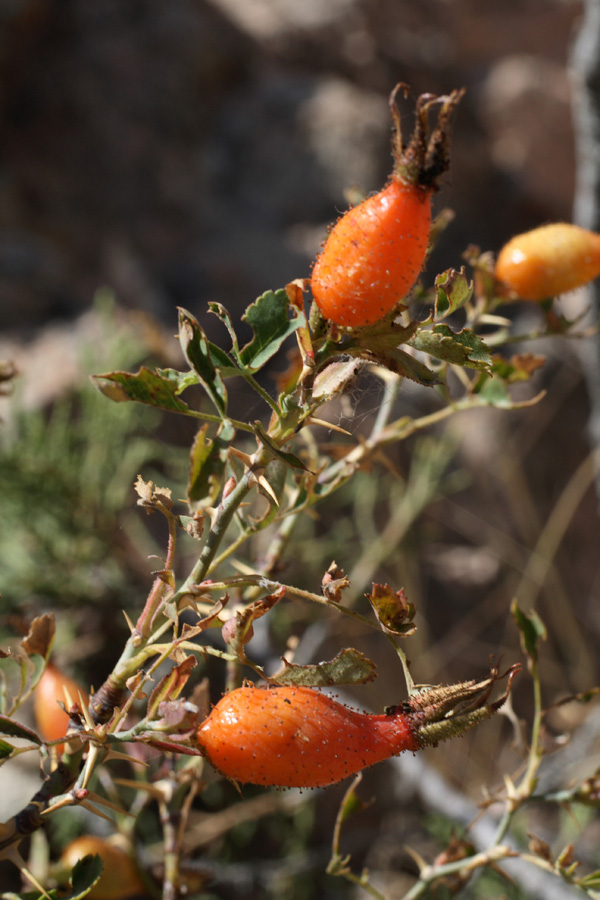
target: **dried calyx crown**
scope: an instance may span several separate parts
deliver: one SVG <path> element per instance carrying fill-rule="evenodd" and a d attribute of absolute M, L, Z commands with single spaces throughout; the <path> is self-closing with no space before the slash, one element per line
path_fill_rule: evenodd
<path fill-rule="evenodd" d="M 506 701 L 510 693 L 512 681 L 522 668 L 517 663 L 501 674 L 497 666 L 491 665 L 489 677 L 479 683 L 473 680 L 450 685 L 435 686 L 416 690 L 404 704 L 406 711 L 410 714 L 418 742 L 422 746 L 435 745 L 441 741 L 459 735 L 495 714 Z M 508 678 L 505 692 L 493 702 L 489 700 L 495 684 L 504 678 Z"/>
<path fill-rule="evenodd" d="M 450 118 L 465 92 L 465 88 L 454 90 L 448 95 L 437 96 L 432 94 L 421 94 L 417 100 L 416 107 L 416 124 L 412 135 L 407 145 L 403 146 L 400 115 L 396 102 L 397 95 L 401 91 L 406 98 L 409 88 L 405 83 L 398 83 L 391 94 L 389 102 L 394 126 L 393 146 L 394 164 L 393 177 L 403 182 L 421 187 L 429 191 L 437 189 L 437 179 L 449 168 Z M 435 127 L 430 127 L 429 116 L 431 110 L 435 105 L 440 106 Z"/>

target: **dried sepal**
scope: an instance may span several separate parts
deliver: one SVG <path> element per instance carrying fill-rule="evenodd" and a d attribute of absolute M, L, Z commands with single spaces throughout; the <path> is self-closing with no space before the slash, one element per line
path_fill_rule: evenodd
<path fill-rule="evenodd" d="M 436 745 L 441 741 L 461 734 L 494 715 L 506 701 L 509 695 L 514 677 L 521 671 L 521 665 L 515 664 L 501 675 L 497 666 L 492 666 L 488 678 L 479 682 L 473 680 L 450 685 L 436 686 L 415 691 L 404 705 L 407 712 L 411 715 L 420 746 Z M 489 700 L 494 686 L 500 679 L 508 678 L 506 689 L 501 697 L 493 701 Z"/>

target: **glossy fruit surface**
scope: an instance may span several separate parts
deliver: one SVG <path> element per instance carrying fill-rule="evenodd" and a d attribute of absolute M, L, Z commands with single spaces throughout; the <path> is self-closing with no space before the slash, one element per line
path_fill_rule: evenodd
<path fill-rule="evenodd" d="M 79 860 L 88 855 L 98 855 L 102 858 L 104 868 L 99 880 L 87 895 L 90 900 L 124 900 L 135 895 L 145 893 L 144 887 L 134 862 L 129 854 L 121 848 L 99 837 L 91 835 L 84 835 L 71 842 L 64 850 L 60 862 L 66 868 L 72 869 Z"/>
<path fill-rule="evenodd" d="M 516 236 L 509 241 L 499 253 L 496 265 L 496 277 L 523 300 L 540 301 L 579 287 L 600 276 L 600 235 L 569 223 L 553 223 Z"/>
<path fill-rule="evenodd" d="M 65 687 L 73 703 L 78 703 L 80 693 L 85 703 L 88 699 L 87 693 L 81 689 L 80 685 L 62 672 L 52 664 L 48 664 L 34 692 L 33 700 L 34 716 L 37 728 L 42 738 L 46 741 L 57 740 L 65 735 L 69 725 L 69 715 L 60 707 L 58 700 L 66 705 Z M 58 754 L 62 753 L 63 745 L 57 745 Z"/>
<path fill-rule="evenodd" d="M 198 729 L 197 741 L 211 763 L 223 774 L 239 782 L 292 787 L 317 787 L 334 783 L 407 749 L 416 750 L 420 745 L 407 715 L 402 712 L 395 712 L 389 715 L 370 715 L 353 710 L 315 689 L 304 687 L 281 686 L 267 689 L 242 687 L 225 695 Z"/>
<path fill-rule="evenodd" d="M 313 269 L 311 281 L 312 294 L 323 316 L 339 325 L 352 327 L 376 323 L 403 298 L 413 285 L 423 265 L 426 253 L 431 220 L 430 191 L 394 177 L 383 190 L 349 210 L 334 226 Z"/>

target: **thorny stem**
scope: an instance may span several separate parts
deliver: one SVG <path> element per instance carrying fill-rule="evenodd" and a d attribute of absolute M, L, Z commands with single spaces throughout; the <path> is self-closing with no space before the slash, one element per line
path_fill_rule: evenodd
<path fill-rule="evenodd" d="M 349 478 L 356 467 L 374 450 L 379 446 L 404 440 L 412 435 L 444 420 L 459 411 L 470 409 L 487 404 L 478 397 L 474 396 L 469 396 L 418 419 L 404 417 L 388 425 L 380 432 L 376 436 L 372 436 L 355 448 L 346 456 L 326 469 L 320 477 L 320 482 L 325 483 L 347 468 L 348 470 L 345 480 Z"/>
<path fill-rule="evenodd" d="M 357 875 L 349 869 L 344 867 L 340 870 L 338 874 L 343 876 L 348 881 L 362 888 L 367 893 L 376 900 L 386 900 L 388 899 L 366 880 L 365 875 Z"/>
<path fill-rule="evenodd" d="M 531 734 L 531 743 L 527 768 L 519 787 L 519 796 L 525 800 L 532 796 L 536 786 L 536 777 L 543 755 L 540 744 L 543 715 L 541 687 L 537 663 L 535 660 L 530 660 L 530 670 L 532 679 L 534 699 L 534 713 Z"/>
<path fill-rule="evenodd" d="M 541 728 L 543 715 L 540 680 L 536 662 L 532 662 L 531 669 L 533 684 L 535 708 L 528 765 L 518 791 L 518 797 L 509 797 L 506 802 L 504 811 L 489 848 L 476 855 L 439 866 L 429 866 L 421 871 L 418 880 L 408 892 L 403 896 L 401 900 L 416 900 L 424 894 L 432 884 L 438 880 L 453 874 L 470 872 L 501 860 L 518 855 L 515 851 L 501 843 L 508 831 L 518 808 L 525 801 L 531 798 L 536 785 L 536 776 L 542 756 L 540 749 Z"/>
<path fill-rule="evenodd" d="M 302 511 L 298 508 L 284 517 L 282 524 L 271 542 L 260 571 L 268 577 L 272 574 L 288 543 Z M 395 377 L 387 385 L 369 440 L 376 443 L 378 436 L 386 426 L 393 409 L 403 379 Z M 214 571 L 242 545 L 250 537 L 256 532 L 248 530 L 238 536 L 218 557 L 214 559 L 207 572 Z"/>
<path fill-rule="evenodd" d="M 276 582 L 270 582 L 270 586 L 285 587 L 286 593 L 317 603 L 324 606 L 333 608 L 345 615 L 352 618 L 366 626 L 372 629 L 380 630 L 377 624 L 365 616 L 342 604 L 318 594 L 290 585 L 283 585 Z M 276 587 L 270 587 L 269 590 L 276 590 Z"/>
<path fill-rule="evenodd" d="M 369 883 L 364 872 L 362 876 L 355 875 L 348 865 L 349 857 L 344 857 L 340 851 L 341 833 L 343 824 L 348 806 L 351 802 L 356 789 L 362 780 L 362 773 L 358 773 L 352 781 L 345 793 L 338 810 L 332 836 L 331 858 L 327 868 L 328 874 L 340 876 L 362 888 L 377 900 L 386 900 L 386 898 Z"/>
<path fill-rule="evenodd" d="M 271 577 L 275 570 L 288 544 L 293 532 L 295 526 L 300 516 L 299 512 L 295 511 L 284 518 L 280 527 L 269 545 L 261 570 L 266 577 Z"/>
<path fill-rule="evenodd" d="M 207 570 L 207 574 L 218 569 L 224 561 L 237 552 L 237 551 L 256 531 L 252 529 L 245 529 L 215 558 L 214 558 Z"/>
<path fill-rule="evenodd" d="M 598 333 L 598 326 L 593 326 L 577 332 L 569 330 L 562 332 L 559 334 L 548 329 L 535 329 L 529 332 L 517 334 L 511 334 L 507 333 L 498 336 L 486 337 L 486 343 L 490 346 L 494 347 L 508 345 L 516 343 L 527 343 L 540 340 L 545 338 L 554 339 L 558 337 L 580 341 L 587 338 L 592 337 Z"/>
<path fill-rule="evenodd" d="M 319 477 L 320 483 L 324 485 L 340 476 L 329 492 L 322 491 L 318 499 L 322 499 L 348 481 L 358 466 L 366 460 L 379 446 L 399 442 L 448 418 L 456 413 L 489 405 L 486 400 L 475 394 L 470 394 L 430 414 L 416 419 L 404 417 L 386 426 L 376 438 L 371 437 L 356 447 L 342 459 L 328 467 Z M 540 394 L 535 399 L 511 404 L 511 408 L 515 409 L 532 405 L 539 399 Z M 297 509 L 300 511 L 311 506 L 316 501 L 310 496 L 305 503 Z"/>
<path fill-rule="evenodd" d="M 502 845 L 492 847 L 488 850 L 463 859 L 437 866 L 428 866 L 420 872 L 419 879 L 407 893 L 400 900 L 414 900 L 424 894 L 434 882 L 451 875 L 472 872 L 479 868 L 485 867 L 497 862 L 517 855 L 511 848 Z"/>
<path fill-rule="evenodd" d="M 200 419 L 219 425 L 223 424 L 223 417 L 218 415 L 194 410 L 189 410 L 188 415 L 194 418 Z M 228 417 L 228 422 L 234 427 L 236 431 L 243 431 L 254 435 L 254 428 L 246 422 Z"/>
<path fill-rule="evenodd" d="M 163 900 L 179 900 L 180 894 L 179 863 L 179 857 L 177 845 L 177 836 L 178 832 L 177 821 L 179 810 L 175 805 L 171 796 L 168 801 L 161 799 L 158 803 L 160 820 L 163 832 L 164 860 L 163 896 Z"/>
<path fill-rule="evenodd" d="M 212 561 L 238 508 L 255 484 L 255 471 L 264 468 L 270 459 L 270 452 L 265 448 L 261 448 L 255 455 L 253 463 L 230 493 L 221 502 L 213 519 L 211 528 L 202 551 L 195 565 L 180 589 L 168 597 L 174 603 L 190 591 L 195 583 L 204 579 Z M 141 618 L 143 629 L 136 629 L 126 644 L 119 660 L 100 691 L 109 683 L 111 689 L 122 688 L 134 669 L 140 665 L 141 654 L 151 655 L 147 650 L 150 636 L 148 631 L 152 625 L 163 598 L 163 580 L 156 580 Z M 175 528 L 175 518 L 169 518 L 170 529 L 169 546 L 167 557 L 167 567 L 172 564 L 172 556 L 175 532 L 170 530 Z"/>
<path fill-rule="evenodd" d="M 514 804 L 507 802 L 505 805 L 504 811 L 496 829 L 493 841 L 493 846 L 500 844 L 507 833 L 509 829 L 513 819 L 515 811 Z"/>
<path fill-rule="evenodd" d="M 162 900 L 179 900 L 183 893 L 181 884 L 180 869 L 181 852 L 183 840 L 193 800 L 197 792 L 199 784 L 197 778 L 187 779 L 182 783 L 176 778 L 176 773 L 172 773 L 171 777 L 160 782 L 162 789 L 158 798 L 159 815 L 163 831 L 164 845 L 164 872 Z"/>
<path fill-rule="evenodd" d="M 395 376 L 384 382 L 384 389 L 382 398 L 372 430 L 370 440 L 376 440 L 387 424 L 392 413 L 395 402 L 398 396 L 403 379 L 399 376 Z"/>
<path fill-rule="evenodd" d="M 176 601 L 190 591 L 191 587 L 204 579 L 231 522 L 237 510 L 253 486 L 253 469 L 248 469 L 229 495 L 221 501 L 213 521 L 203 549 L 195 565 L 183 585 L 174 595 L 172 599 Z M 264 467 L 269 459 L 269 453 L 264 448 L 257 453 L 256 467 Z"/>
<path fill-rule="evenodd" d="M 136 632 L 143 637 L 147 638 L 164 602 L 169 598 L 168 585 L 162 576 L 158 575 L 155 580 L 143 610 L 136 625 Z M 164 573 L 172 573 L 176 543 L 176 534 L 177 524 L 174 516 L 168 514 L 167 518 L 169 531 L 168 539 L 167 554 L 164 565 Z"/>

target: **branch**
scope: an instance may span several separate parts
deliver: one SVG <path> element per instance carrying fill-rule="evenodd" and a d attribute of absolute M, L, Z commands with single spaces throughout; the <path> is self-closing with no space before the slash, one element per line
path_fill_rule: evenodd
<path fill-rule="evenodd" d="M 600 231 L 600 0 L 586 0 L 580 28 L 571 53 L 573 112 L 577 166 L 573 216 L 576 223 L 591 230 Z M 588 428 L 593 447 L 600 443 L 600 348 L 597 339 L 582 345 L 580 354 L 591 405 Z M 592 320 L 597 322 L 600 312 L 600 286 L 597 280 L 588 287 L 592 310 Z M 596 474 L 596 493 L 600 500 L 600 473 Z"/>
<path fill-rule="evenodd" d="M 457 790 L 419 754 L 415 755 L 404 754 L 389 761 L 401 775 L 404 804 L 411 802 L 405 795 L 406 787 L 412 787 L 414 794 L 425 807 L 469 828 L 469 837 L 478 853 L 484 853 L 494 844 L 498 823 L 496 817 L 486 811 L 482 816 L 479 809 Z M 519 857 L 501 862 L 499 867 L 525 891 L 532 900 L 581 900 L 582 894 L 580 890 L 569 886 L 557 876 L 547 874 Z M 523 851 L 506 835 L 503 840 L 503 845 L 517 851 Z"/>

